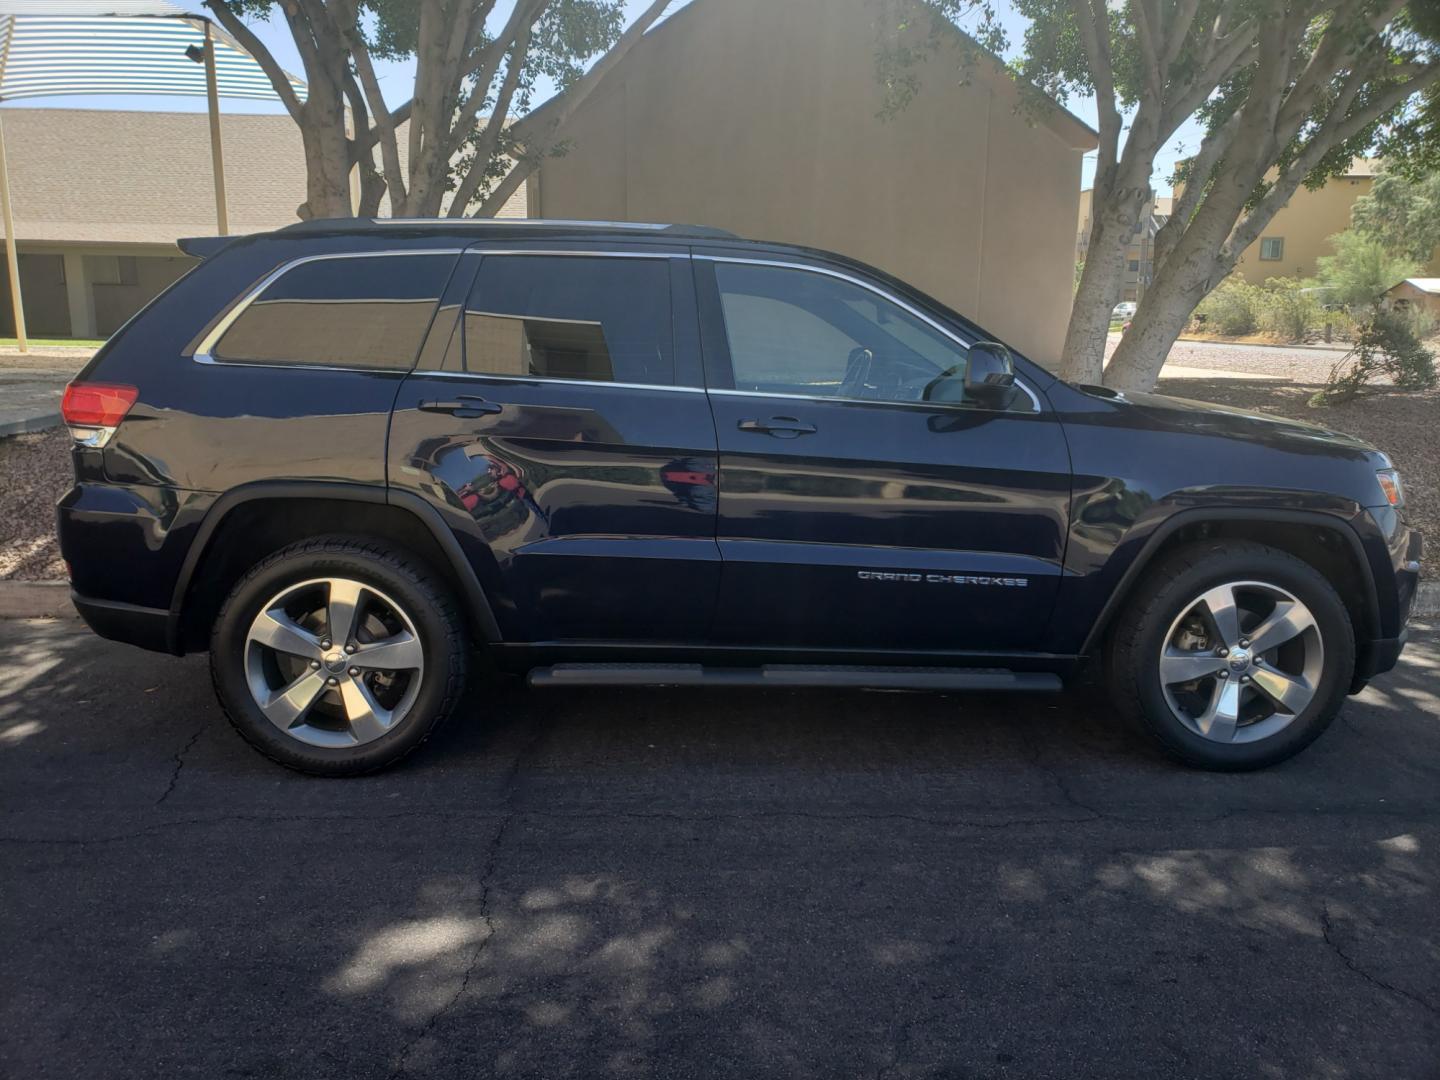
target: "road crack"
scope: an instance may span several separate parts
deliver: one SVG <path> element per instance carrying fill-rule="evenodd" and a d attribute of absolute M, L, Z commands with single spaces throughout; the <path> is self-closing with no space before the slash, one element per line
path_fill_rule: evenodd
<path fill-rule="evenodd" d="M 1322 937 L 1325 943 L 1342 961 L 1348 969 L 1373 985 L 1392 994 L 1409 1000 L 1433 1014 L 1440 1015 L 1440 1010 L 1432 1003 L 1417 995 L 1385 981 L 1371 974 L 1363 968 L 1348 954 L 1344 951 L 1332 937 L 1333 926 L 1328 903 L 1322 903 L 1321 918 Z"/>
<path fill-rule="evenodd" d="M 173 756 L 174 767 L 167 786 L 163 792 L 156 801 L 155 806 L 163 804 L 175 790 L 186 761 L 186 757 L 204 732 L 206 726 L 202 725 L 190 738 Z"/>
<path fill-rule="evenodd" d="M 521 773 L 525 760 L 533 753 L 545 734 L 545 728 L 539 727 L 528 743 L 517 752 L 504 783 L 501 803 L 502 817 L 490 842 L 480 878 L 479 917 L 486 930 L 473 949 L 455 993 L 433 1013 L 401 1050 L 395 1067 L 390 1074 L 390 1080 L 395 1080 L 409 1072 L 407 1060 L 465 995 L 483 956 L 496 933 L 491 906 L 492 880 L 506 835 L 519 813 L 517 807 Z"/>

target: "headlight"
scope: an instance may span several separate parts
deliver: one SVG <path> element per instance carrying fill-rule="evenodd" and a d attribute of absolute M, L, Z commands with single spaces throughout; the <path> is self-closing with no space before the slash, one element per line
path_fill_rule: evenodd
<path fill-rule="evenodd" d="M 1391 469 L 1378 470 L 1376 475 L 1381 489 L 1389 504 L 1394 507 L 1399 508 L 1404 506 L 1404 496 L 1400 478 L 1397 470 Z"/>

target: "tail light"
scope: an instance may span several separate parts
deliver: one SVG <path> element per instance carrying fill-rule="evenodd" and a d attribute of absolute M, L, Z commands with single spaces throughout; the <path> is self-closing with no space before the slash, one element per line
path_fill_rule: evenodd
<path fill-rule="evenodd" d="M 104 447 L 138 398 L 138 388 L 128 385 L 97 383 L 70 383 L 65 389 L 61 404 L 61 415 L 77 444 L 89 447 Z"/>

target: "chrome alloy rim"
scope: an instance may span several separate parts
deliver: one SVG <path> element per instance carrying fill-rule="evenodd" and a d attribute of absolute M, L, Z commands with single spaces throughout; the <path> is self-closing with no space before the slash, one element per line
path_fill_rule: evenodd
<path fill-rule="evenodd" d="M 1192 600 L 1170 626 L 1158 663 L 1161 686 L 1171 711 L 1192 732 L 1216 743 L 1250 743 L 1273 736 L 1288 726 L 1313 700 L 1323 671 L 1324 649 L 1317 622 L 1308 608 L 1291 593 L 1270 583 L 1239 581 L 1213 587 Z"/>
<path fill-rule="evenodd" d="M 288 586 L 261 606 L 246 635 L 244 662 L 248 688 L 261 712 L 284 734 L 315 747 L 344 748 L 366 744 L 384 736 L 403 720 L 417 697 L 424 673 L 424 651 L 412 620 L 398 603 L 374 587 L 352 579 L 327 576 Z"/>

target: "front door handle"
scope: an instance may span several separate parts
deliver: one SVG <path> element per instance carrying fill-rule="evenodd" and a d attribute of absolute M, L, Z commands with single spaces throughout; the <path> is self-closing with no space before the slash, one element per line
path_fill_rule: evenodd
<path fill-rule="evenodd" d="M 457 401 L 422 401 L 417 405 L 420 411 L 447 413 L 460 418 L 475 418 L 486 415 L 499 414 L 504 409 L 501 404 L 490 402 L 480 396 L 462 395 Z"/>
<path fill-rule="evenodd" d="M 795 417 L 787 416 L 776 416 L 765 420 L 751 419 L 738 421 L 738 429 L 742 431 L 768 434 L 780 438 L 794 438 L 800 435 L 816 433 L 817 429 L 814 425 L 799 420 Z"/>

